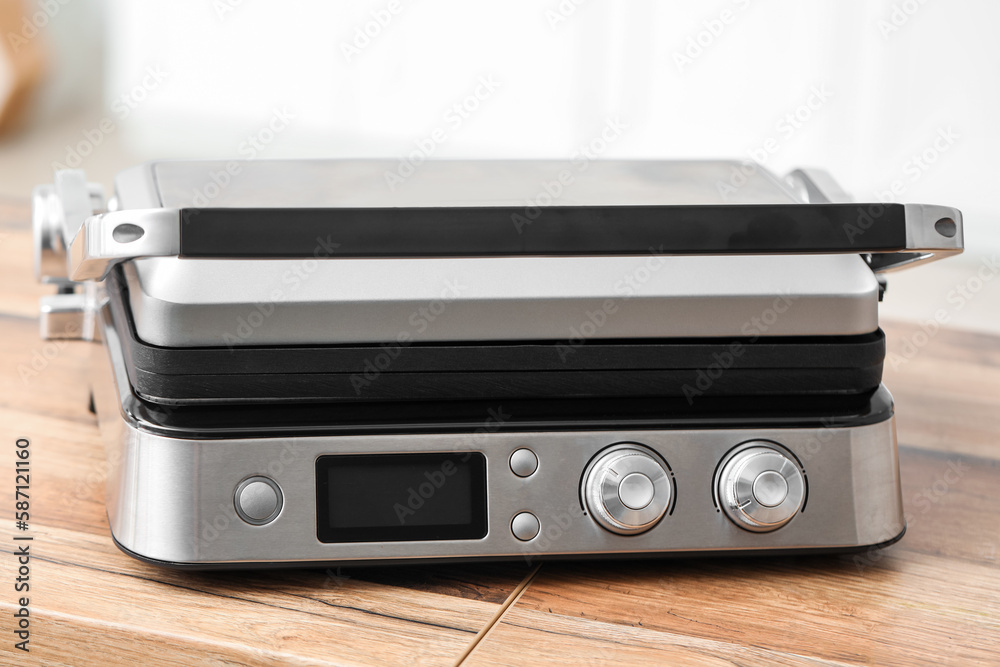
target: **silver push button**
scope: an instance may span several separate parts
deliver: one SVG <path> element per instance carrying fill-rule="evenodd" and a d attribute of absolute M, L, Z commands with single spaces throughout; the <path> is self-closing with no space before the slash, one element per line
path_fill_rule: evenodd
<path fill-rule="evenodd" d="M 758 475 L 754 481 L 752 488 L 754 499 L 764 507 L 775 507 L 781 504 L 787 496 L 788 488 L 788 484 L 782 476 L 774 471 L 765 471 Z"/>
<path fill-rule="evenodd" d="M 525 448 L 520 448 L 512 453 L 509 463 L 511 469 L 514 474 L 520 477 L 527 477 L 533 474 L 537 469 L 538 465 L 538 461 L 537 457 L 532 450 Z"/>
<path fill-rule="evenodd" d="M 624 535 L 636 534 L 649 530 L 664 516 L 671 502 L 672 486 L 665 466 L 656 454 L 642 445 L 627 443 L 607 449 L 589 466 L 585 476 L 582 492 L 591 517 L 606 530 Z"/>
<path fill-rule="evenodd" d="M 627 475 L 621 482 L 618 487 L 619 498 L 624 505 L 630 509 L 635 510 L 640 510 L 648 506 L 654 496 L 655 488 L 652 481 L 646 475 L 637 472 Z"/>
<path fill-rule="evenodd" d="M 762 441 L 749 443 L 732 454 L 722 467 L 718 483 L 718 496 L 723 510 L 732 521 L 742 528 L 757 532 L 764 532 L 774 530 L 784 525 L 798 513 L 804 500 L 806 488 L 804 475 L 795 461 L 777 446 Z"/>
<path fill-rule="evenodd" d="M 540 529 L 540 524 L 538 519 L 531 512 L 521 512 L 514 517 L 511 523 L 511 531 L 516 538 L 522 541 L 528 541 L 535 538 L 538 534 Z"/>
<path fill-rule="evenodd" d="M 236 511 L 243 520 L 254 525 L 262 525 L 273 521 L 280 512 L 282 504 L 282 494 L 277 484 L 268 478 L 259 476 L 247 479 L 239 484 L 234 495 Z"/>

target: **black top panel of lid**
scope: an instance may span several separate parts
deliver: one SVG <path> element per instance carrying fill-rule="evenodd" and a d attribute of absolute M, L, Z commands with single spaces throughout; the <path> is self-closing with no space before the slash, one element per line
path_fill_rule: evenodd
<path fill-rule="evenodd" d="M 351 208 L 190 208 L 181 210 L 181 257 L 258 258 L 337 257 L 439 257 L 527 255 L 558 256 L 644 254 L 736 254 L 888 252 L 906 249 L 904 206 L 898 204 L 849 204 L 614 206 Z"/>

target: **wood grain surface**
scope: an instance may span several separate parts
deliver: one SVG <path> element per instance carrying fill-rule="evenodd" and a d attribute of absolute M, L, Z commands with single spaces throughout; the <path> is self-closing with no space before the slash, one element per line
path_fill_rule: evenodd
<path fill-rule="evenodd" d="M 37 298 L 50 290 L 33 283 L 28 212 L 24 202 L 0 202 L 0 438 L 8 472 L 2 493 L 6 508 L 13 507 L 13 443 L 18 436 L 31 439 L 31 653 L 14 650 L 12 614 L 17 608 L 14 520 L 2 520 L 3 577 L 0 610 L 4 618 L 0 665 L 80 665 L 567 664 L 779 665 L 818 664 L 902 664 L 996 665 L 1000 657 L 1000 338 L 945 329 L 928 334 L 916 325 L 886 324 L 890 353 L 885 380 L 896 398 L 907 535 L 893 548 L 850 556 L 597 562 L 447 566 L 197 574 L 164 570 L 127 558 L 112 544 L 104 511 L 105 462 L 94 417 L 87 409 L 88 343 L 48 343 L 38 339 Z"/>

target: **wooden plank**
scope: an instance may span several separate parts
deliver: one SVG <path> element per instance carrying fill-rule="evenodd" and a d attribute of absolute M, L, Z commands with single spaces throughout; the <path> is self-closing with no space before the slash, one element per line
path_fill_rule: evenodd
<path fill-rule="evenodd" d="M 1000 411 L 1000 339 L 994 336 L 962 331 L 944 330 L 925 338 L 923 329 L 918 325 L 890 322 L 883 325 L 887 335 L 887 359 L 883 378 L 896 400 L 898 437 L 902 443 L 928 450 L 962 453 L 988 458 L 1000 458 L 1000 449 L 997 445 L 997 424 Z M 921 347 L 913 342 L 926 341 Z"/>
<path fill-rule="evenodd" d="M 503 663 L 512 646 L 518 646 L 518 659 L 531 662 L 562 656 L 568 665 L 591 654 L 612 660 L 619 649 L 625 662 L 675 663 L 726 660 L 741 664 L 771 664 L 785 660 L 812 659 L 851 664 L 997 664 L 1000 660 L 1000 527 L 995 512 L 1000 495 L 1000 461 L 905 448 L 900 456 L 909 531 L 897 546 L 856 555 L 773 558 L 546 564 L 525 594 L 472 654 L 469 664 Z"/>
<path fill-rule="evenodd" d="M 617 662 L 619 650 L 628 662 L 658 664 L 717 661 L 732 664 L 766 664 L 779 662 L 778 655 L 791 662 L 817 660 L 849 664 L 997 664 L 1000 636 L 995 599 L 998 594 L 996 566 L 969 567 L 952 560 L 930 557 L 914 563 L 902 553 L 887 556 L 862 575 L 851 564 L 810 558 L 813 563 L 726 561 L 711 564 L 661 563 L 612 574 L 545 565 L 543 575 L 471 656 L 468 665 L 500 663 L 516 648 L 519 664 L 551 661 L 560 654 L 567 664 L 582 664 L 587 656 L 599 656 L 601 663 Z"/>
<path fill-rule="evenodd" d="M 4 282 L 0 286 L 0 310 L 5 314 L 12 314 L 24 317 L 36 318 L 38 314 L 38 296 L 54 292 L 51 288 L 37 283 L 35 279 L 33 260 L 34 255 L 30 221 L 30 209 L 26 202 L 15 202 L 0 200 L 0 255 L 4 260 L 0 272 Z"/>
<path fill-rule="evenodd" d="M 42 526 L 34 531 L 32 573 L 33 656 L 44 664 L 64 659 L 65 643 L 73 641 L 73 634 L 60 634 L 74 618 L 84 622 L 82 627 L 95 626 L 84 635 L 110 633 L 140 643 L 149 639 L 191 646 L 191 653 L 218 651 L 238 662 L 276 663 L 288 655 L 309 664 L 410 664 L 419 655 L 423 664 L 450 664 L 493 614 L 494 603 L 456 595 L 435 593 L 393 584 L 372 584 L 361 577 L 311 570 L 276 573 L 194 573 L 161 571 L 116 553 L 106 536 L 88 536 Z M 10 614 L 12 607 L 5 600 L 3 614 Z"/>
<path fill-rule="evenodd" d="M 568 666 L 601 665 L 631 666 L 668 665 L 679 667 L 773 665 L 840 665 L 844 663 L 767 650 L 750 643 L 742 644 L 704 639 L 690 634 L 677 634 L 624 625 L 564 616 L 517 607 L 508 614 L 484 643 L 480 644 L 463 665 L 470 667 L 485 665 L 499 665 L 517 667 L 524 665 L 564 665 Z"/>

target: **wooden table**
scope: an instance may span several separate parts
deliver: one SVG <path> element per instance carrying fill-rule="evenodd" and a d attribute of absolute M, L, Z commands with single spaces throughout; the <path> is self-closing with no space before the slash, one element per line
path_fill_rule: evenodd
<path fill-rule="evenodd" d="M 953 331 L 938 331 L 904 362 L 888 365 L 885 379 L 896 396 L 904 495 L 910 526 L 900 544 L 867 556 L 547 563 L 533 568 L 521 563 L 370 569 L 199 574 L 162 570 L 126 557 L 112 544 L 104 510 L 104 459 L 94 417 L 87 411 L 87 343 L 48 344 L 38 339 L 37 297 L 49 291 L 33 283 L 28 211 L 24 202 L 0 202 L 0 357 L 4 371 L 0 403 L 5 470 L 4 508 L 13 504 L 14 442 L 23 435 L 31 440 L 31 653 L 13 650 L 12 613 L 16 610 L 13 520 L 2 520 L 4 573 L 0 609 L 4 619 L 0 662 L 6 664 L 82 665 L 87 664 L 295 664 L 678 664 L 1000 664 L 1000 338 Z M 914 325 L 886 325 L 892 354 L 910 353 L 906 340 L 923 341 Z"/>

